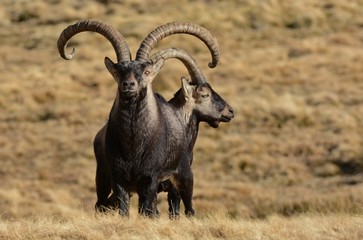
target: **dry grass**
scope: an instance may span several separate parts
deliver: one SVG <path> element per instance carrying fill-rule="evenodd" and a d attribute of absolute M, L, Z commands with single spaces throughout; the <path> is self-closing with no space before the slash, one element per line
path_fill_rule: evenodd
<path fill-rule="evenodd" d="M 132 217 L 129 219 L 122 219 L 118 216 L 114 215 L 102 216 L 91 216 L 88 214 L 82 213 L 77 215 L 71 215 L 64 219 L 56 217 L 50 218 L 44 218 L 24 219 L 17 221 L 6 220 L 0 223 L 0 237 L 3 239 L 37 239 L 90 239 L 94 240 L 101 239 L 143 239 L 280 239 L 299 240 L 322 239 L 361 239 L 363 236 L 363 231 L 361 227 L 362 216 L 340 215 L 323 216 L 317 215 L 307 215 L 287 219 L 279 216 L 272 216 L 265 220 L 233 220 L 219 213 L 210 214 L 199 218 L 188 219 L 183 217 L 176 222 L 165 218 L 151 220 L 140 217 Z"/>
<path fill-rule="evenodd" d="M 0 12 L 0 180 L 0 238 L 11 239 L 101 239 L 122 236 L 129 238 L 146 238 L 150 232 L 155 239 L 170 238 L 204 238 L 291 239 L 362 239 L 362 234 L 357 222 L 362 222 L 363 206 L 363 16 L 363 1 L 317 0 L 299 1 L 255 0 L 216 1 L 121 1 L 117 0 L 79 1 L 62 0 L 46 1 L 22 1 L 4 0 Z M 165 194 L 160 194 L 159 202 L 162 218 L 152 221 L 137 217 L 135 212 L 128 221 L 114 216 L 94 217 L 95 189 L 94 183 L 95 167 L 92 145 L 93 138 L 107 118 L 115 93 L 115 85 L 102 63 L 105 56 L 115 59 L 111 45 L 97 34 L 81 34 L 71 42 L 78 50 L 74 61 L 65 61 L 59 57 L 55 45 L 60 32 L 75 21 L 88 18 L 98 19 L 116 26 L 124 35 L 134 55 L 142 38 L 156 26 L 170 21 L 187 20 L 204 25 L 217 37 L 221 50 L 221 62 L 214 71 L 207 68 L 210 55 L 203 44 L 189 36 L 174 36 L 162 42 L 157 49 L 173 45 L 184 49 L 192 54 L 213 86 L 234 108 L 236 116 L 231 123 L 221 125 L 219 129 L 212 129 L 202 123 L 195 151 L 194 171 L 195 177 L 194 203 L 198 215 L 196 219 L 181 219 L 177 223 L 167 220 Z M 155 85 L 156 90 L 169 99 L 179 87 L 179 77 L 188 73 L 178 61 L 170 61 L 159 75 Z M 133 198 L 133 210 L 138 199 Z"/>

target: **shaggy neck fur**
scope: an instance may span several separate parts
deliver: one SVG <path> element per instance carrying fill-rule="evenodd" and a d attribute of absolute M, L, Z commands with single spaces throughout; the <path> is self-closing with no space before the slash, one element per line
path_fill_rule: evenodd
<path fill-rule="evenodd" d="M 194 104 L 196 104 L 192 101 L 187 101 L 184 96 L 181 89 L 177 92 L 176 92 L 174 96 L 169 102 L 171 104 L 179 111 L 182 117 L 182 121 L 185 126 L 189 125 L 190 123 L 197 122 L 197 119 L 194 113 Z"/>
<path fill-rule="evenodd" d="M 147 87 L 136 99 L 123 99 L 120 92 L 118 92 L 115 102 L 110 115 L 110 119 L 113 119 L 114 121 L 111 125 L 117 126 L 118 130 L 122 132 L 122 136 L 128 139 L 133 139 L 137 136 L 141 136 L 153 134 L 149 131 L 160 125 L 160 117 L 155 97 L 151 89 L 152 88 Z"/>

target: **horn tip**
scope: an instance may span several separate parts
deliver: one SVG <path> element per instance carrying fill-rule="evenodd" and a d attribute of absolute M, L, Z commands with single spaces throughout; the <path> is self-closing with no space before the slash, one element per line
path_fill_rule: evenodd
<path fill-rule="evenodd" d="M 74 58 L 75 54 L 75 48 L 73 48 L 71 53 L 70 54 L 66 54 L 66 53 L 63 55 L 61 56 L 66 60 L 70 60 Z"/>
<path fill-rule="evenodd" d="M 217 66 L 217 62 L 209 62 L 208 65 L 209 68 L 215 68 Z"/>

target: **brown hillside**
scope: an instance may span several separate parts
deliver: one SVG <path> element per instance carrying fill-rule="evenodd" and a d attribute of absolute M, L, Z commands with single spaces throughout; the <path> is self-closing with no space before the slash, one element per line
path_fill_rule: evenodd
<path fill-rule="evenodd" d="M 78 49 L 75 59 L 67 62 L 59 56 L 56 47 L 58 36 L 65 27 L 82 19 L 96 19 L 116 26 L 125 37 L 134 56 L 142 39 L 157 26 L 170 21 L 189 21 L 200 24 L 209 29 L 218 40 L 221 52 L 221 62 L 214 70 L 206 67 L 211 55 L 203 44 L 191 36 L 173 36 L 160 43 L 157 49 L 173 46 L 187 50 L 197 61 L 211 85 L 235 110 L 235 118 L 228 124 L 221 124 L 217 130 L 202 124 L 195 151 L 193 167 L 195 178 L 194 204 L 199 217 L 219 211 L 235 219 L 264 218 L 276 215 L 289 216 L 305 213 L 359 215 L 363 214 L 363 1 L 318 0 L 296 1 L 261 0 L 205 1 L 149 1 L 109 0 L 79 1 L 63 0 L 41 1 L 3 0 L 0 9 L 0 174 L 0 221 L 30 219 L 55 216 L 68 221 L 73 214 L 94 214 L 95 192 L 94 178 L 95 170 L 92 142 L 95 135 L 105 122 L 115 96 L 116 85 L 102 63 L 105 56 L 116 59 L 112 47 L 106 40 L 97 34 L 85 33 L 76 36 L 70 44 Z M 155 83 L 155 90 L 168 99 L 180 88 L 180 77 L 188 73 L 178 61 L 171 61 L 166 64 Z M 166 197 L 161 193 L 159 207 L 163 216 L 167 215 Z M 134 196 L 132 209 L 138 200 Z"/>

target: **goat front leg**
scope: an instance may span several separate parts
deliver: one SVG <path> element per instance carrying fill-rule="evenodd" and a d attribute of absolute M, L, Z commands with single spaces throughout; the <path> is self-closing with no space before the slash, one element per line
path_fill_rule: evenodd
<path fill-rule="evenodd" d="M 96 211 L 100 212 L 104 212 L 111 207 L 110 203 L 109 202 L 108 197 L 111 192 L 111 180 L 109 171 L 107 171 L 106 167 L 100 164 L 97 164 L 96 177 L 96 183 L 97 201 L 95 207 Z"/>
<path fill-rule="evenodd" d="M 139 200 L 139 214 L 141 214 L 148 217 L 155 217 L 159 216 L 159 213 L 157 209 L 157 201 L 158 183 L 157 179 L 151 178 L 148 177 L 141 182 L 139 192 L 138 190 Z"/>
<path fill-rule="evenodd" d="M 123 187 L 119 184 L 115 184 L 114 188 L 114 192 L 115 196 L 117 199 L 119 210 L 120 215 L 123 216 L 129 216 L 130 198 L 130 193 Z"/>
<path fill-rule="evenodd" d="M 190 167 L 186 169 L 185 168 L 182 174 L 178 176 L 178 182 L 179 186 L 178 187 L 179 193 L 185 207 L 185 212 L 186 216 L 194 216 L 195 214 L 192 203 L 193 189 L 194 182 L 193 175 L 191 168 Z"/>

